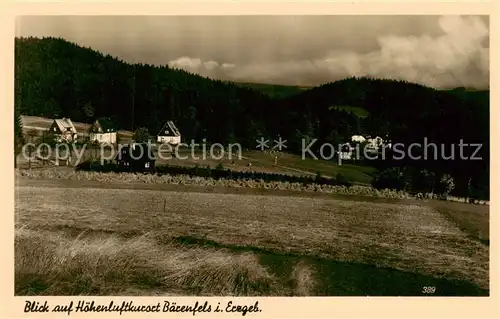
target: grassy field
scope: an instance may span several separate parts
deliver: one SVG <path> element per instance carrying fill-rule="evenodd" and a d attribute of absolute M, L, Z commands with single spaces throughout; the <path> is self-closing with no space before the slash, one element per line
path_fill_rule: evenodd
<path fill-rule="evenodd" d="M 282 153 L 276 166 L 274 163 L 274 158 L 270 154 L 255 150 L 241 152 L 242 158 L 238 158 L 238 153 L 237 148 L 233 148 L 231 157 L 226 149 L 222 159 L 211 158 L 210 156 L 203 158 L 201 151 L 195 149 L 195 157 L 191 156 L 191 148 L 181 148 L 179 154 L 189 158 L 183 159 L 176 158 L 168 159 L 159 159 L 157 162 L 158 165 L 166 164 L 170 165 L 191 166 L 209 166 L 214 168 L 220 163 L 226 168 L 237 171 L 251 171 L 269 173 L 276 173 L 292 175 L 304 175 L 315 176 L 318 172 L 324 177 L 334 177 L 338 174 L 342 174 L 346 179 L 356 184 L 366 185 L 370 184 L 376 171 L 375 168 L 344 163 L 340 164 L 334 160 L 329 161 L 323 160 L 316 160 L 309 158 L 302 159 L 300 156 L 287 153 Z M 40 135 L 43 131 L 48 129 L 52 123 L 53 119 L 31 116 L 22 116 L 23 128 L 24 132 L 35 131 Z M 86 136 L 91 124 L 87 123 L 73 122 L 80 136 Z M 133 133 L 129 131 L 121 130 L 117 133 L 122 143 L 130 143 Z M 83 159 L 86 160 L 95 157 L 95 151 L 87 149 L 84 153 Z M 19 157 L 20 168 L 28 168 L 28 161 Z M 103 155 L 107 157 L 110 153 L 106 148 Z M 31 167 L 39 167 L 38 163 L 34 163 Z"/>
<path fill-rule="evenodd" d="M 190 148 L 180 148 L 179 155 L 183 158 L 170 158 L 166 155 L 162 158 L 158 156 L 156 164 L 161 165 L 165 164 L 183 166 L 199 166 L 215 168 L 220 164 L 225 168 L 235 171 L 247 171 L 305 176 L 315 176 L 319 172 L 324 177 L 334 177 L 338 174 L 342 174 L 346 179 L 356 184 L 369 185 L 377 169 L 371 167 L 342 163 L 340 166 L 336 161 L 316 160 L 309 158 L 302 159 L 299 155 L 286 153 L 282 153 L 276 165 L 274 163 L 274 159 L 270 154 L 259 151 L 242 151 L 241 158 L 238 157 L 238 153 L 236 147 L 232 152 L 231 157 L 226 150 L 222 158 L 213 158 L 208 155 L 204 159 L 201 151 L 195 150 L 193 157 Z M 92 150 L 88 147 L 83 154 L 83 160 L 99 157 L 100 151 Z M 18 158 L 19 167 L 24 168 L 28 168 L 28 161 L 20 156 Z M 112 158 L 110 149 L 106 147 L 103 153 L 104 158 Z M 73 155 L 73 165 L 76 164 L 77 157 Z M 32 167 L 39 167 L 40 165 L 33 164 Z M 117 154 L 115 149 L 113 154 Z"/>
<path fill-rule="evenodd" d="M 15 212 L 16 223 L 15 264 L 16 294 L 66 295 L 71 294 L 106 295 L 191 295 L 421 295 L 423 286 L 436 286 L 435 295 L 488 295 L 489 282 L 488 207 L 455 203 L 401 201 L 376 199 L 372 201 L 332 197 L 323 194 L 294 196 L 269 190 L 242 193 L 229 189 L 225 192 L 209 192 L 180 185 L 164 189 L 164 185 L 125 185 L 87 181 L 48 181 L 17 178 Z"/>
<path fill-rule="evenodd" d="M 45 129 L 45 130 L 49 129 L 52 123 L 53 123 L 53 119 L 46 118 L 42 117 L 30 116 L 22 116 L 22 120 L 23 128 L 28 129 L 36 129 L 40 130 Z M 78 133 L 79 132 L 86 132 L 90 129 L 90 124 L 86 123 L 74 122 L 73 123 Z"/>
<path fill-rule="evenodd" d="M 270 173 L 277 173 L 293 175 L 298 175 L 315 176 L 319 172 L 324 177 L 334 177 L 338 174 L 344 175 L 348 180 L 358 184 L 369 185 L 376 170 L 375 168 L 350 164 L 343 164 L 339 165 L 336 161 L 316 160 L 309 158 L 302 159 L 299 155 L 284 153 L 281 154 L 276 165 L 274 163 L 274 158 L 270 154 L 259 151 L 250 151 L 242 152 L 242 159 L 238 158 L 235 150 L 230 159 L 227 153 L 221 160 L 208 157 L 203 159 L 201 153 L 197 151 L 195 154 L 200 159 L 195 159 L 191 156 L 186 159 L 179 159 L 159 160 L 157 164 L 163 164 L 187 166 L 209 166 L 214 168 L 220 163 L 226 168 L 238 171 L 254 171 Z M 190 149 L 180 152 L 181 157 L 190 154 Z M 250 162 L 251 166 L 247 166 Z"/>
<path fill-rule="evenodd" d="M 237 86 L 249 88 L 254 90 L 259 91 L 275 99 L 286 98 L 290 96 L 298 94 L 306 90 L 311 89 L 311 87 L 292 86 L 284 85 L 267 84 L 257 83 L 235 83 Z"/>
<path fill-rule="evenodd" d="M 53 119 L 45 118 L 44 117 L 28 116 L 23 115 L 22 120 L 23 130 L 25 133 L 29 131 L 35 131 L 41 135 L 41 132 L 49 129 L 53 122 Z M 73 122 L 74 126 L 77 131 L 79 136 L 84 136 L 88 135 L 88 131 L 90 128 L 91 124 L 78 122 Z M 124 130 L 120 130 L 118 133 L 121 137 L 126 139 L 132 137 L 133 133 L 129 131 Z"/>
<path fill-rule="evenodd" d="M 370 184 L 376 171 L 376 169 L 372 167 L 341 163 L 340 165 L 335 161 L 317 160 L 307 157 L 302 160 L 301 156 L 287 153 L 282 153 L 277 164 L 281 167 L 292 171 L 301 172 L 306 172 L 312 175 L 318 172 L 324 177 L 334 177 L 338 174 L 342 174 L 348 180 L 358 184 Z M 259 163 L 268 167 L 274 167 L 274 159 L 270 156 L 262 152 L 256 151 L 250 151 L 252 152 L 245 153 L 244 156 Z"/>
<path fill-rule="evenodd" d="M 352 113 L 358 117 L 362 118 L 366 118 L 369 114 L 369 112 L 363 108 L 359 107 L 349 106 L 332 106 L 331 109 L 341 110 Z"/>

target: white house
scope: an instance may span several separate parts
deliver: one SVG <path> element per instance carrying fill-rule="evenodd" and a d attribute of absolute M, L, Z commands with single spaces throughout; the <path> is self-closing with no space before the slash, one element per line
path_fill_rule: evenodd
<path fill-rule="evenodd" d="M 89 137 L 91 142 L 115 144 L 117 140 L 117 127 L 115 123 L 111 119 L 107 118 L 102 118 L 95 121 L 91 127 Z"/>
<path fill-rule="evenodd" d="M 353 159 L 354 152 L 352 152 L 356 149 L 349 144 L 351 143 L 345 143 L 341 145 L 339 150 L 337 153 L 339 158 L 343 160 L 349 160 Z"/>
<path fill-rule="evenodd" d="M 366 138 L 360 135 L 353 135 L 351 138 L 351 140 L 352 142 L 363 143 L 366 141 Z"/>
<path fill-rule="evenodd" d="M 351 141 L 355 143 L 366 143 L 367 145 L 367 149 L 372 150 L 377 150 L 381 148 L 386 142 L 384 139 L 379 136 L 377 136 L 373 138 L 370 136 L 366 136 L 366 137 L 359 135 L 354 135 L 351 137 Z"/>
<path fill-rule="evenodd" d="M 171 144 L 176 145 L 181 143 L 181 137 L 180 133 L 178 129 L 172 121 L 167 121 L 163 126 L 159 133 L 157 137 L 157 141 L 160 143 L 167 143 Z"/>
<path fill-rule="evenodd" d="M 368 138 L 367 140 L 369 148 L 376 150 L 380 149 L 380 147 L 382 147 L 384 143 L 384 140 L 380 137 L 378 136 L 374 138 Z"/>
<path fill-rule="evenodd" d="M 63 118 L 59 119 L 55 119 L 49 129 L 49 132 L 53 134 L 56 138 L 57 142 L 69 142 L 76 141 L 77 137 L 77 132 L 75 127 L 72 122 L 70 118 Z"/>

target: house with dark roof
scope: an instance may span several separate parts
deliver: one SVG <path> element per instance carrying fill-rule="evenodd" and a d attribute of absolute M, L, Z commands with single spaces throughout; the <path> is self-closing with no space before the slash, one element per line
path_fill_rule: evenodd
<path fill-rule="evenodd" d="M 70 118 L 62 118 L 60 119 L 55 119 L 51 125 L 48 132 L 54 135 L 57 142 L 69 142 L 76 141 L 77 137 L 77 132 L 75 127 Z"/>
<path fill-rule="evenodd" d="M 156 156 L 155 156 L 152 144 L 146 143 L 132 143 L 132 144 L 119 147 L 119 151 L 116 157 L 116 161 L 118 165 L 123 171 L 138 172 L 154 172 L 155 168 Z"/>
<path fill-rule="evenodd" d="M 118 131 L 116 123 L 112 119 L 108 118 L 100 118 L 95 121 L 92 125 L 89 132 L 89 137 L 91 142 L 115 144 L 117 140 L 117 131 Z"/>
<path fill-rule="evenodd" d="M 176 145 L 181 143 L 181 136 L 180 132 L 173 122 L 171 121 L 166 121 L 159 133 L 158 132 L 157 141 L 160 143 L 166 143 L 174 145 Z"/>

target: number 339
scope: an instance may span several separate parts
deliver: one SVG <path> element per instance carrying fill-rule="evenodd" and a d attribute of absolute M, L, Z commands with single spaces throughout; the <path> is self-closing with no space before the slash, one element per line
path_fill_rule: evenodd
<path fill-rule="evenodd" d="M 436 287 L 434 286 L 424 286 L 422 292 L 423 293 L 428 294 L 432 294 L 436 291 Z"/>

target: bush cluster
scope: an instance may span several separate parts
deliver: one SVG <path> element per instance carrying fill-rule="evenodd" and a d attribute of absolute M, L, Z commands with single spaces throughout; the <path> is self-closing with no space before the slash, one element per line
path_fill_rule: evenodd
<path fill-rule="evenodd" d="M 33 170 L 16 170 L 16 176 L 33 179 L 66 180 L 87 180 L 108 183 L 167 184 L 218 187 L 241 188 L 270 189 L 306 192 L 317 192 L 331 194 L 348 195 L 367 196 L 398 199 L 402 199 L 411 198 L 407 192 L 387 189 L 380 190 L 368 186 L 354 185 L 349 187 L 336 185 L 321 185 L 316 183 L 308 184 L 276 181 L 250 180 L 234 180 L 230 179 L 194 176 L 182 175 L 172 175 L 166 174 L 162 175 L 154 174 L 108 172 L 59 170 L 55 169 Z"/>
<path fill-rule="evenodd" d="M 254 180 L 266 182 L 280 182 L 299 183 L 305 185 L 313 184 L 337 186 L 344 186 L 348 187 L 352 184 L 344 178 L 340 173 L 334 179 L 324 178 L 320 176 L 312 177 L 259 172 L 249 172 L 233 171 L 228 169 L 224 169 L 220 163 L 215 169 L 208 167 L 195 166 L 193 167 L 180 166 L 160 165 L 156 166 L 154 173 L 159 176 L 164 175 L 186 175 L 192 177 L 197 177 L 212 178 L 216 180 L 222 179 L 229 180 Z M 127 172 L 127 169 L 119 166 L 113 163 L 106 163 L 102 165 L 98 162 L 91 162 L 87 161 L 78 165 L 76 169 L 80 171 L 109 172 Z"/>

